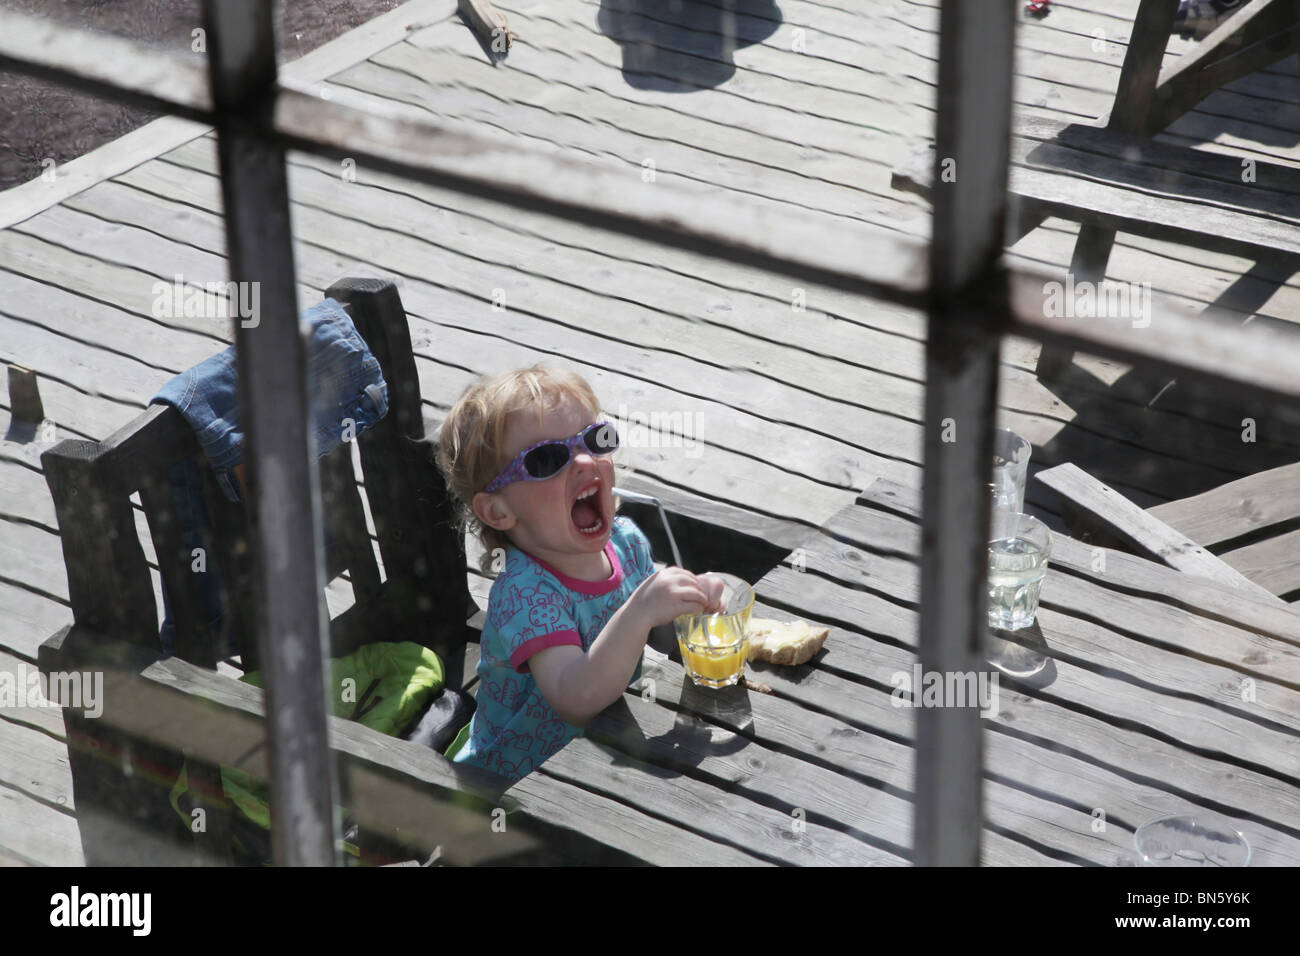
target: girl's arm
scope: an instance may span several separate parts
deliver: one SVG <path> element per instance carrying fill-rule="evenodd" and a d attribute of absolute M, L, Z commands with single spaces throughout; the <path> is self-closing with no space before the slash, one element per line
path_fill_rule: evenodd
<path fill-rule="evenodd" d="M 680 568 L 666 568 L 646 579 L 610 619 L 587 653 L 573 644 L 548 648 L 529 658 L 529 666 L 543 696 L 561 718 L 574 725 L 582 726 L 620 697 L 636 665 L 653 626 L 670 623 L 681 614 L 703 613 L 718 608 L 722 586 L 717 579 L 700 578 Z"/>

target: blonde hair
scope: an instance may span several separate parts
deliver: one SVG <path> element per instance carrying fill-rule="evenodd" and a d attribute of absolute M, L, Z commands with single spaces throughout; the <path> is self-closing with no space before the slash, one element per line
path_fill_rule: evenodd
<path fill-rule="evenodd" d="M 441 426 L 436 457 L 450 493 L 460 529 L 477 536 L 485 549 L 479 564 L 484 574 L 490 574 L 494 548 L 504 548 L 509 543 L 505 533 L 482 524 L 473 511 L 472 501 L 508 463 L 502 446 L 510 415 L 531 410 L 540 413 L 556 408 L 566 398 L 574 398 L 594 415 L 600 415 L 601 406 L 591 386 L 576 372 L 535 365 L 481 380 L 469 386 L 452 408 Z"/>

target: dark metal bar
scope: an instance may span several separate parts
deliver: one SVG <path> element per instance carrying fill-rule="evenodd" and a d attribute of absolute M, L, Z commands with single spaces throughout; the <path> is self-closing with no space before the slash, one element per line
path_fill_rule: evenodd
<path fill-rule="evenodd" d="M 1003 247 L 1010 130 L 1015 6 L 1003 0 L 944 0 L 941 10 L 940 55 L 929 327 L 927 348 L 919 662 L 923 674 L 969 674 L 988 670 L 983 651 L 987 628 L 987 551 L 990 499 L 985 489 L 991 467 L 1001 325 L 1005 320 L 1005 277 L 998 266 Z M 946 701 L 944 706 L 918 708 L 914 862 L 920 865 L 978 865 L 982 822 L 982 731 L 979 708 Z"/>
<path fill-rule="evenodd" d="M 267 694 L 267 729 L 271 762 L 272 847 L 275 862 L 282 865 L 329 865 L 337 862 L 340 837 L 334 815 L 339 787 L 328 735 L 324 660 L 327 655 L 327 613 L 324 606 L 319 489 L 309 438 L 310 411 L 304 343 L 299 328 L 285 158 L 282 148 L 254 132 L 247 121 L 270 110 L 275 90 L 275 51 L 271 0 L 204 0 L 203 10 L 208 36 L 231 279 L 257 290 L 260 307 L 250 319 L 235 321 L 240 403 L 247 437 L 250 514 L 253 533 L 255 620 Z"/>

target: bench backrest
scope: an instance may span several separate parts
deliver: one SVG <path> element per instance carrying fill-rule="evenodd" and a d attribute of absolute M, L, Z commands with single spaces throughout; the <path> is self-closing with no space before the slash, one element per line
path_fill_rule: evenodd
<path fill-rule="evenodd" d="M 191 430 L 179 413 L 167 406 L 154 406 L 103 442 L 63 441 L 41 457 L 58 516 L 76 624 L 146 647 L 158 648 L 158 622 L 150 571 L 140 544 L 131 495 L 138 492 L 176 625 L 176 655 L 195 664 L 213 668 L 224 641 L 238 649 L 247 670 L 258 667 L 253 623 L 251 551 L 244 505 L 229 502 L 218 488 Z M 366 491 L 385 573 L 381 583 L 348 442 L 321 460 L 322 515 L 327 528 L 327 580 L 347 570 L 357 602 L 330 624 L 331 652 L 337 656 L 378 640 L 413 640 L 430 646 L 449 663 L 459 659 L 470 632 L 465 622 L 475 609 L 467 587 L 465 558 L 443 482 L 425 438 L 418 379 L 405 312 L 391 280 L 344 279 L 326 291 L 345 308 L 380 365 L 389 388 L 389 414 L 357 438 Z M 197 462 L 213 534 L 206 556 L 215 557 L 224 588 L 222 633 L 216 633 L 205 617 L 193 555 L 183 538 L 167 475 L 172 465 L 188 460 Z"/>

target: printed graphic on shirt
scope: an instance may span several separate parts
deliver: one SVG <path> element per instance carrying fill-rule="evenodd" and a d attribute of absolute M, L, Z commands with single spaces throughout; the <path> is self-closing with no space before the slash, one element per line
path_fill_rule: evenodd
<path fill-rule="evenodd" d="M 506 565 L 491 590 L 478 668 L 481 684 L 469 738 L 453 760 L 489 768 L 515 781 L 522 778 L 580 734 L 582 729 L 563 720 L 542 697 L 526 660 L 547 647 L 571 644 L 588 650 L 612 617 L 654 569 L 648 540 L 629 518 L 617 516 L 605 549 L 614 573 L 604 582 L 577 582 L 513 547 L 508 549 Z"/>

